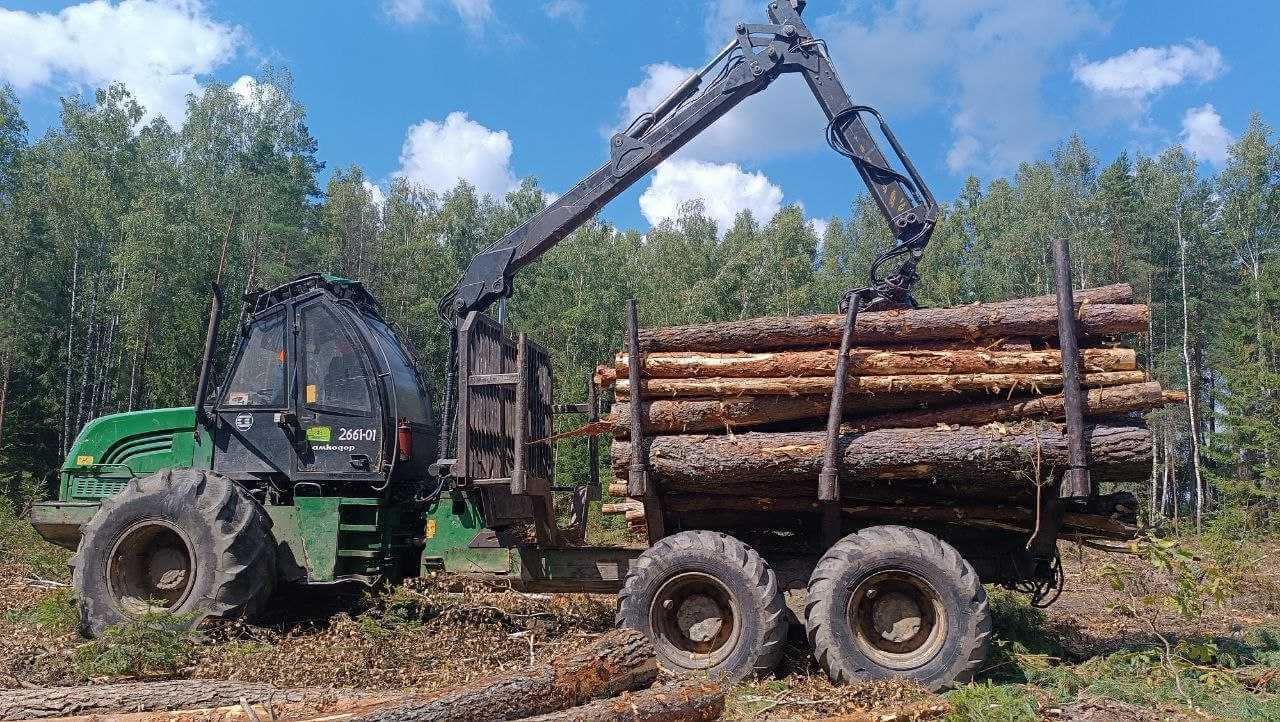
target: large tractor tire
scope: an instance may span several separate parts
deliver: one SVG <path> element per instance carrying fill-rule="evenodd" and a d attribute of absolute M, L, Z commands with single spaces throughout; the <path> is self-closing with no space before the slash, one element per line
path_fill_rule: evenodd
<path fill-rule="evenodd" d="M 676 674 L 702 673 L 721 681 L 736 681 L 752 674 L 766 675 L 773 671 L 780 659 L 787 630 L 785 605 L 773 571 L 754 549 L 729 535 L 707 531 L 686 531 L 666 537 L 640 555 L 631 566 L 619 597 L 618 626 L 634 628 L 646 634 L 653 643 L 660 665 Z"/>
<path fill-rule="evenodd" d="M 207 617 L 251 619 L 264 608 L 275 588 L 276 554 L 270 519 L 260 504 L 234 482 L 213 472 L 190 469 L 167 469 L 132 481 L 120 492 L 107 500 L 84 530 L 76 554 L 71 558 L 73 586 L 79 602 L 81 632 L 95 637 L 108 628 L 156 609 L 170 612 L 194 626 Z"/>
<path fill-rule="evenodd" d="M 973 567 L 950 545 L 931 534 L 903 526 L 877 526 L 851 534 L 833 545 L 817 564 L 808 586 L 805 625 L 815 657 L 834 683 L 843 683 L 859 679 L 910 678 L 935 691 L 970 680 L 989 652 L 991 619 L 986 593 Z"/>

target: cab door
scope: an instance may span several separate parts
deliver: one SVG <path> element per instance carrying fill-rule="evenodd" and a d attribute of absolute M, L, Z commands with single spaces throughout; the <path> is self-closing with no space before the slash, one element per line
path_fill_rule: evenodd
<path fill-rule="evenodd" d="M 287 309 L 283 307 L 252 320 L 248 336 L 242 340 L 216 406 L 214 470 L 234 480 L 247 481 L 289 474 L 295 452 L 288 429 L 280 423 L 280 418 L 289 410 L 290 360 L 286 351 L 290 344 Z"/>
<path fill-rule="evenodd" d="M 382 477 L 383 424 L 375 377 L 369 359 L 369 350 L 352 326 L 344 310 L 321 297 L 297 306 L 297 363 L 295 405 L 302 439 L 298 447 L 296 479 L 327 479 L 376 480 Z"/>

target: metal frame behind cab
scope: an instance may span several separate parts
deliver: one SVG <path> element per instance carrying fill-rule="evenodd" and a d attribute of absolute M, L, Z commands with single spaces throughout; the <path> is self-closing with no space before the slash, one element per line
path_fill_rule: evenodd
<path fill-rule="evenodd" d="M 493 527 L 532 520 L 539 544 L 550 547 L 558 541 L 551 495 L 554 476 L 554 455 L 551 443 L 530 443 L 553 434 L 553 386 L 549 355 L 543 347 L 529 340 L 524 334 L 513 340 L 499 323 L 485 314 L 472 312 L 457 330 L 458 396 L 457 407 L 458 453 L 449 470 L 457 488 L 478 492 L 486 523 Z"/>

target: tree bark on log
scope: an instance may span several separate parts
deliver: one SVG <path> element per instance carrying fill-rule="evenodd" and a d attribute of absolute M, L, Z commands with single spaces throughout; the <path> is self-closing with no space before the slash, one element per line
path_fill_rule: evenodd
<path fill-rule="evenodd" d="M 1094 287 L 1073 292 L 1073 297 L 1078 306 L 1085 303 L 1100 304 L 1132 304 L 1134 300 L 1134 292 L 1132 286 L 1126 282 L 1104 286 Z M 989 303 L 983 305 L 992 306 L 999 306 L 1056 305 L 1056 295 L 1051 294 Z"/>
<path fill-rule="evenodd" d="M 855 338 L 859 345 L 937 340 L 1011 337 L 1057 337 L 1057 311 L 1055 306 L 1008 303 L 932 309 L 914 309 L 864 313 L 858 317 Z M 787 317 L 767 317 L 699 325 L 647 329 L 640 332 L 641 346 L 648 351 L 715 351 L 724 352 L 829 346 L 838 343 L 842 332 L 843 313 Z M 1082 305 L 1076 315 L 1081 336 L 1099 337 L 1146 330 L 1151 309 L 1144 305 L 1090 304 Z"/>
<path fill-rule="evenodd" d="M 889 351 L 874 349 L 854 349 L 849 352 L 848 374 L 886 376 L 922 374 L 994 374 L 1059 373 L 1063 365 L 1060 351 L 911 350 Z M 643 355 L 642 377 L 650 379 L 680 379 L 734 377 L 810 377 L 833 376 L 839 355 L 837 348 L 811 351 L 789 351 L 746 353 L 657 352 Z M 1128 371 L 1137 369 L 1135 350 L 1120 348 L 1098 348 L 1081 350 L 1081 371 L 1086 372 Z M 626 378 L 629 370 L 627 354 L 619 354 L 616 359 L 616 379 Z"/>
<path fill-rule="evenodd" d="M 657 668 L 652 645 L 642 633 L 630 629 L 611 632 L 580 652 L 534 668 L 478 680 L 460 689 L 429 696 L 412 697 L 349 717 L 354 722 L 419 722 L 512 720 L 551 713 L 582 705 L 598 697 L 611 697 L 626 691 L 646 687 L 656 678 Z"/>
<path fill-rule="evenodd" d="M 1062 388 L 1062 374 L 1003 374 L 975 373 L 971 374 L 932 374 L 885 376 L 849 376 L 846 386 L 846 394 L 859 397 L 905 393 L 939 393 L 970 391 L 1039 391 Z M 687 398 L 705 398 L 770 395 L 795 396 L 832 394 L 834 377 L 799 377 L 789 378 L 652 379 L 642 381 L 642 392 L 646 397 Z M 1112 386 L 1145 382 L 1149 377 L 1144 371 L 1112 371 L 1087 374 L 1082 377 L 1082 384 L 1091 387 Z M 619 380 L 614 387 L 618 396 L 629 396 L 629 380 Z"/>
<path fill-rule="evenodd" d="M 994 528 L 1015 532 L 1030 532 L 1034 524 L 1034 510 L 1027 506 L 992 504 L 973 505 L 939 504 L 924 498 L 911 502 L 896 504 L 841 502 L 841 511 L 846 517 L 865 520 L 894 520 L 909 519 L 926 522 Z M 663 498 L 664 511 L 678 516 L 725 512 L 762 511 L 773 513 L 818 513 L 821 507 L 816 498 L 804 499 L 793 497 L 751 497 L 701 494 L 693 495 L 669 494 Z M 1090 513 L 1078 511 L 1064 514 L 1064 534 L 1084 534 L 1112 539 L 1128 540 L 1133 538 L 1135 528 L 1132 524 L 1109 513 Z"/>
<path fill-rule="evenodd" d="M 645 403 L 645 429 L 652 433 L 671 434 L 702 432 L 731 432 L 751 427 L 825 417 L 831 399 L 821 396 L 750 396 L 726 399 L 661 399 Z M 862 431 L 881 428 L 934 426 L 940 424 L 978 425 L 1040 417 L 1059 419 L 1065 413 L 1061 394 L 1044 397 L 1024 397 L 967 403 L 962 399 L 940 408 L 913 408 L 903 411 L 868 414 L 868 408 L 851 409 L 845 418 L 857 418 L 846 423 L 848 431 Z M 1119 414 L 1155 408 L 1167 403 L 1177 403 L 1155 381 L 1088 390 L 1086 414 L 1094 416 Z M 613 405 L 608 419 L 620 439 L 628 436 L 629 401 Z M 918 406 L 938 397 L 922 396 L 910 406 Z"/>
<path fill-rule="evenodd" d="M 1013 427 L 971 427 L 873 430 L 865 433 L 845 434 L 840 437 L 839 470 L 850 492 L 871 479 L 907 479 L 972 480 L 1015 488 L 1038 478 L 1043 479 L 1068 465 L 1065 434 L 1055 424 L 1026 422 Z M 678 435 L 655 436 L 649 442 L 650 478 L 665 484 L 694 481 L 706 484 L 731 484 L 766 480 L 777 484 L 815 481 L 820 470 L 825 434 L 820 431 L 796 432 L 750 432 L 734 436 Z M 1151 451 L 1151 437 L 1148 429 L 1119 422 L 1113 425 L 1096 423 L 1086 426 L 1092 475 L 1097 481 L 1127 481 L 1144 478 Z M 631 454 L 631 442 L 615 440 L 610 451 L 615 475 L 625 474 Z"/>
<path fill-rule="evenodd" d="M 691 680 L 686 682 L 657 686 L 634 693 L 627 693 L 615 698 L 601 700 L 560 712 L 528 718 L 519 722 L 708 722 L 719 719 L 724 710 L 725 690 L 717 684 L 705 681 Z"/>
<path fill-rule="evenodd" d="M 269 685 L 215 680 L 168 680 L 164 681 L 33 689 L 8 689 L 0 691 L 0 720 L 12 720 L 66 717 L 80 715 L 122 714 L 182 709 L 212 708 L 236 706 L 243 700 L 259 705 L 268 701 L 305 704 L 358 696 L 355 692 L 317 688 L 291 689 L 280 690 Z"/>
<path fill-rule="evenodd" d="M 281 690 L 275 699 L 258 703 L 248 702 L 209 708 L 190 708 L 127 713 L 98 713 L 65 717 L 43 718 L 46 722 L 263 722 L 267 720 L 310 720 L 332 722 L 349 719 L 358 711 L 404 698 L 403 694 L 361 697 L 345 696 L 333 696 L 294 702 L 279 701 L 287 690 Z"/>

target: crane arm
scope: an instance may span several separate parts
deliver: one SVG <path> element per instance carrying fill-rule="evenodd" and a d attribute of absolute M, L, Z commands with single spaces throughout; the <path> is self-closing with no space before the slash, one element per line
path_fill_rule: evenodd
<path fill-rule="evenodd" d="M 601 208 L 749 96 L 762 91 L 784 72 L 801 73 L 828 120 L 827 140 L 833 148 L 850 159 L 893 232 L 897 243 L 872 265 L 872 286 L 883 303 L 894 304 L 909 300 L 910 285 L 916 280 L 915 267 L 934 227 L 938 210 L 931 193 L 885 122 L 873 108 L 854 104 L 841 84 L 822 41 L 814 38 L 800 16 L 805 0 L 777 0 L 768 6 L 770 24 L 737 24 L 733 40 L 654 108 L 611 137 L 609 160 L 511 232 L 476 255 L 452 292 L 441 302 L 441 316 L 450 321 L 483 309 L 511 293 L 513 276 L 595 215 Z M 893 170 L 863 120 L 868 115 L 875 118 L 906 174 Z M 904 259 L 901 266 L 885 279 L 877 275 L 880 264 L 896 258 Z"/>

